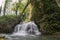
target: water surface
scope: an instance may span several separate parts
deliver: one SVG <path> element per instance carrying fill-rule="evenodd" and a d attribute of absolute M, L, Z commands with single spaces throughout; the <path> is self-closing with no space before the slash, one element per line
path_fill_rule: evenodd
<path fill-rule="evenodd" d="M 53 36 L 49 35 L 44 35 L 46 36 L 23 36 L 17 37 L 17 36 L 6 39 L 8 40 L 60 40 L 60 36 L 58 35 Z"/>

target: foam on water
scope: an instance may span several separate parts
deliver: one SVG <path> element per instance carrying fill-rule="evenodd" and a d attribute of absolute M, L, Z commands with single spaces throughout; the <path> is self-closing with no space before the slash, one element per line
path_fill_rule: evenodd
<path fill-rule="evenodd" d="M 42 33 L 40 32 L 39 31 L 37 25 L 32 21 L 27 23 L 25 22 L 23 22 L 17 25 L 16 26 L 14 31 L 12 35 L 17 36 L 21 36 L 32 35 L 30 36 L 35 35 L 40 35 Z"/>

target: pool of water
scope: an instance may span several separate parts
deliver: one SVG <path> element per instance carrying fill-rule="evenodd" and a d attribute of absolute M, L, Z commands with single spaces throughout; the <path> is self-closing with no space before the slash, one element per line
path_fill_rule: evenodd
<path fill-rule="evenodd" d="M 8 38 L 5 40 L 60 40 L 60 36 L 58 35 L 59 36 L 55 35 L 54 36 L 48 35 L 44 35 L 46 36 L 17 36 Z"/>

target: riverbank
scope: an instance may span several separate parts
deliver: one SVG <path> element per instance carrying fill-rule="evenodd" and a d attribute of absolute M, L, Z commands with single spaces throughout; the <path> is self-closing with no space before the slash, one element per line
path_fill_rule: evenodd
<path fill-rule="evenodd" d="M 0 38 L 0 40 L 5 40 L 5 38 Z"/>
<path fill-rule="evenodd" d="M 39 35 L 41 36 L 34 37 L 30 36 L 32 37 L 28 36 L 27 38 L 27 36 L 23 37 L 22 36 L 14 38 L 11 39 L 14 40 L 26 40 L 24 39 L 29 40 L 60 40 L 60 35 Z M 0 36 L 0 40 L 12 40 L 10 39 L 12 38 L 8 39 L 2 37 L 2 39 Z"/>

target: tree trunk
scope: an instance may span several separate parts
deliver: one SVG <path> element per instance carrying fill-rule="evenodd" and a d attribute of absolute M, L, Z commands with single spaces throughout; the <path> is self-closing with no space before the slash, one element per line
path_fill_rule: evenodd
<path fill-rule="evenodd" d="M 5 0 L 5 3 L 3 13 L 5 17 L 6 8 L 7 0 Z"/>
<path fill-rule="evenodd" d="M 29 3 L 30 8 L 29 19 L 30 21 L 32 16 L 32 11 L 34 4 L 34 0 L 30 0 L 30 5 Z"/>
<path fill-rule="evenodd" d="M 20 5 L 16 4 L 16 10 L 15 11 L 17 17 L 17 15 L 19 6 Z"/>
<path fill-rule="evenodd" d="M 60 8 L 60 0 L 56 0 L 56 2 Z"/>
<path fill-rule="evenodd" d="M 30 12 L 31 11 L 30 13 L 31 15 L 30 19 L 36 23 L 38 27 L 39 30 L 43 30 L 43 27 L 41 27 L 40 22 L 40 21 L 42 18 L 44 12 L 43 11 L 43 7 L 42 9 L 43 5 L 42 0 L 34 0 L 33 2 L 32 0 L 31 6 L 30 10 L 31 8 Z"/>
<path fill-rule="evenodd" d="M 19 2 L 20 3 L 16 3 L 16 11 L 15 9 L 16 16 L 17 16 L 19 5 L 21 2 L 22 1 L 18 0 Z"/>
<path fill-rule="evenodd" d="M 0 7 L 0 15 L 1 13 L 2 7 Z"/>

